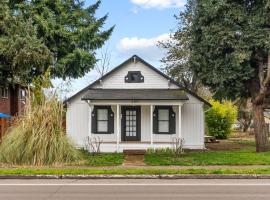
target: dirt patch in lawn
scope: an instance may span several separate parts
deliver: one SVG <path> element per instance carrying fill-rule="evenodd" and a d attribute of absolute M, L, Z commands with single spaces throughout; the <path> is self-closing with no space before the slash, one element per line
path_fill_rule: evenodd
<path fill-rule="evenodd" d="M 255 149 L 253 142 L 254 141 L 237 140 L 233 140 L 227 139 L 229 140 L 220 140 L 219 143 L 207 143 L 205 144 L 207 149 L 215 151 L 230 151 L 247 150 L 251 150 Z"/>

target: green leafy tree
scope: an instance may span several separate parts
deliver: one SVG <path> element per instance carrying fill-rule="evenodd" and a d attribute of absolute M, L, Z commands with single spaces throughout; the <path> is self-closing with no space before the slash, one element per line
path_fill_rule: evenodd
<path fill-rule="evenodd" d="M 191 33 L 192 23 L 194 15 L 194 11 L 196 4 L 196 0 L 187 0 L 186 9 L 182 11 L 180 11 L 179 15 L 174 16 L 177 21 L 177 30 L 170 35 L 170 39 L 167 41 L 159 43 L 159 46 L 165 49 L 167 52 L 166 56 L 160 61 L 165 65 L 164 69 L 165 73 L 181 84 L 183 87 L 188 89 L 198 94 L 206 99 L 211 99 L 212 95 L 208 88 L 203 85 L 196 73 L 195 74 L 191 66 L 190 57 L 190 45 L 192 37 Z"/>
<path fill-rule="evenodd" d="M 13 83 L 20 83 L 21 79 L 27 82 L 31 80 L 31 76 L 38 74 L 42 71 L 51 63 L 52 59 L 51 53 L 42 40 L 37 37 L 37 32 L 31 20 L 27 20 L 23 19 L 21 12 L 17 12 L 15 16 L 12 10 L 10 10 L 8 6 L 7 1 L 0 1 L 0 81 L 1 85 Z"/>
<path fill-rule="evenodd" d="M 198 78 L 190 66 L 190 48 L 189 48 L 191 40 L 191 29 L 194 7 L 195 0 L 188 0 L 186 5 L 186 9 L 184 11 L 180 11 L 179 15 L 174 16 L 178 23 L 177 30 L 170 36 L 170 40 L 160 43 L 159 46 L 167 50 L 167 55 L 161 60 L 165 66 L 164 71 L 170 76 L 180 83 L 184 87 L 189 89 L 197 93 L 199 87 L 201 86 Z"/>
<path fill-rule="evenodd" d="M 193 70 L 205 85 L 209 86 L 213 91 L 216 98 L 229 98 L 233 100 L 239 97 L 251 98 L 254 121 L 254 125 L 256 142 L 256 148 L 257 152 L 269 150 L 268 141 L 263 111 L 264 111 L 264 102 L 270 91 L 270 14 L 270 2 L 267 0 L 256 1 L 252 0 L 209 0 L 207 1 L 197 1 L 192 24 L 192 41 L 190 45 L 191 53 L 191 65 Z"/>
<path fill-rule="evenodd" d="M 84 1 L 74 0 L 65 0 L 67 1 L 57 0 L 54 1 L 48 0 L 39 1 L 35 0 L 9 0 L 7 4 L 12 13 L 12 17 L 17 17 L 17 13 L 21 13 L 18 17 L 19 19 L 27 22 L 31 22 L 36 31 L 36 37 L 38 41 L 40 41 L 49 52 L 51 58 L 46 61 L 50 63 L 42 66 L 39 65 L 31 66 L 21 70 L 27 71 L 29 79 L 44 74 L 50 67 L 51 77 L 54 78 L 78 78 L 83 76 L 92 69 L 97 61 L 95 55 L 95 51 L 103 45 L 110 36 L 113 30 L 113 26 L 107 30 L 102 30 L 108 15 L 100 18 L 95 18 L 95 13 L 100 5 L 100 1 L 97 1 L 96 3 L 85 8 L 84 5 Z M 31 35 L 26 25 L 24 30 Z M 34 45 L 38 51 L 40 48 Z M 0 37 L 4 37 L 2 33 Z"/>

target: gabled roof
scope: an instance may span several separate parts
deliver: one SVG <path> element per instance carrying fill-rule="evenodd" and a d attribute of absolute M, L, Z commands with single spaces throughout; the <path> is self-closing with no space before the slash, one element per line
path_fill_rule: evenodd
<path fill-rule="evenodd" d="M 189 100 L 188 96 L 186 94 L 182 89 L 89 89 L 86 94 L 82 97 L 82 100 Z"/>
<path fill-rule="evenodd" d="M 88 90 L 94 85 L 100 82 L 100 80 L 102 80 L 104 79 L 113 73 L 117 71 L 127 64 L 131 62 L 135 59 L 151 69 L 171 82 L 179 87 L 187 93 L 193 96 L 206 104 L 206 105 L 211 106 L 210 103 L 205 100 L 199 96 L 195 93 L 183 87 L 177 82 L 150 64 L 138 56 L 136 55 L 134 55 L 128 59 L 110 71 L 103 76 L 98 79 L 72 96 L 66 100 L 64 101 L 67 102 L 71 100 L 78 95 Z"/>

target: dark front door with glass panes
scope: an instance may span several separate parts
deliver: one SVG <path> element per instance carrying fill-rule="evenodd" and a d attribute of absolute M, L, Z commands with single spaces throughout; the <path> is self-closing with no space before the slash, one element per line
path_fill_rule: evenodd
<path fill-rule="evenodd" d="M 141 108 L 138 106 L 123 106 L 121 110 L 122 110 L 122 133 L 122 141 L 140 141 L 140 137 L 141 123 L 140 124 L 141 116 Z"/>

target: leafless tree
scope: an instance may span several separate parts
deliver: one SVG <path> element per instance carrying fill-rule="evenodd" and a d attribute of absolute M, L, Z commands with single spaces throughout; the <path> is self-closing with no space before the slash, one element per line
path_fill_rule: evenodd
<path fill-rule="evenodd" d="M 103 142 L 100 137 L 91 137 L 87 136 L 85 140 L 85 149 L 89 151 L 91 151 L 89 152 L 93 154 L 93 155 L 101 153 L 100 152 L 100 147 Z"/>
<path fill-rule="evenodd" d="M 107 73 L 109 71 L 110 67 L 110 60 L 111 60 L 110 56 L 108 52 L 108 47 L 103 51 L 101 51 L 101 55 L 100 58 L 95 67 L 95 69 L 98 73 L 101 78 L 105 73 Z"/>
<path fill-rule="evenodd" d="M 172 139 L 172 146 L 173 144 L 172 149 L 174 154 L 178 157 L 180 157 L 184 152 L 184 145 L 185 141 L 184 138 L 176 137 Z"/>

